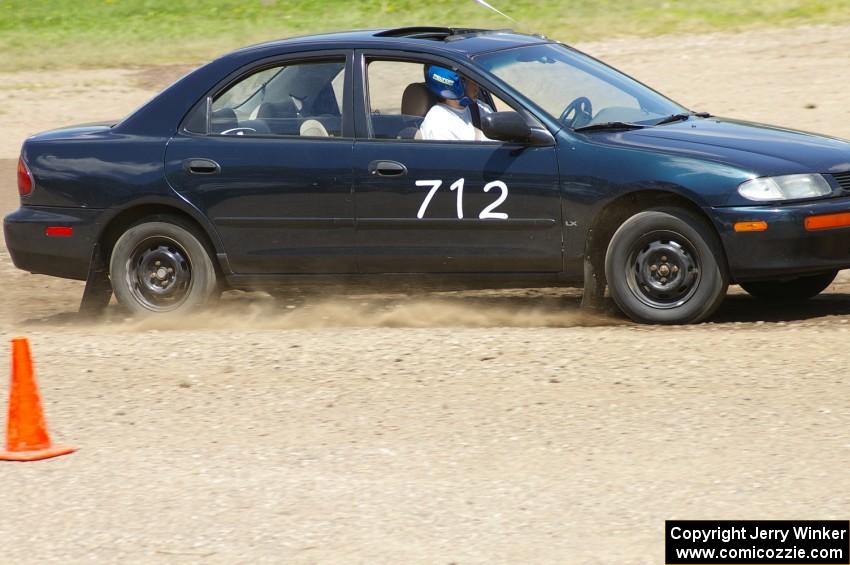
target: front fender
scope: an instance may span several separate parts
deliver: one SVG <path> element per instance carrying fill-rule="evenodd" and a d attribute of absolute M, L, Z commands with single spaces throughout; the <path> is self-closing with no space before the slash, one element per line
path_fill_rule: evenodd
<path fill-rule="evenodd" d="M 566 271 L 580 271 L 589 232 L 600 213 L 614 202 L 630 194 L 649 193 L 660 195 L 668 194 L 686 200 L 707 213 L 714 207 L 724 206 L 734 197 L 738 185 L 754 176 L 751 171 L 721 163 L 669 153 L 615 146 L 582 140 L 564 135 L 559 144 L 558 158 L 560 171 L 564 227 L 564 245 Z"/>

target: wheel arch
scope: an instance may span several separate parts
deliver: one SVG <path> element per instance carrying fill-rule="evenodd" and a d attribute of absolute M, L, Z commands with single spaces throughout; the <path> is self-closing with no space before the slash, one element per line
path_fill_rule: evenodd
<path fill-rule="evenodd" d="M 211 252 L 211 259 L 219 274 L 223 274 L 227 263 L 221 259 L 224 254 L 224 250 L 216 232 L 207 219 L 194 209 L 190 210 L 171 201 L 152 200 L 141 202 L 135 202 L 130 206 L 114 212 L 105 222 L 98 236 L 97 243 L 103 255 L 104 260 L 108 259 L 113 246 L 121 235 L 131 226 L 144 218 L 165 215 L 175 216 L 195 227 L 205 238 L 204 243 Z"/>
<path fill-rule="evenodd" d="M 616 230 L 626 219 L 643 210 L 665 206 L 682 208 L 705 220 L 717 236 L 724 253 L 720 259 L 728 269 L 728 265 L 722 240 L 715 224 L 703 208 L 690 198 L 674 192 L 663 190 L 635 190 L 621 195 L 604 205 L 595 216 L 586 237 L 585 246 L 585 260 L 596 277 L 605 285 L 604 264 L 605 256 L 609 243 Z"/>

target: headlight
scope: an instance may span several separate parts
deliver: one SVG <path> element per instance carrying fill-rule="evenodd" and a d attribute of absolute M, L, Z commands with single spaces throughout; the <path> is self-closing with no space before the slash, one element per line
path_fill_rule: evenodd
<path fill-rule="evenodd" d="M 832 188 L 821 174 L 796 174 L 783 176 L 757 178 L 742 183 L 738 188 L 739 194 L 748 200 L 759 201 L 794 200 L 819 197 L 831 194 Z"/>

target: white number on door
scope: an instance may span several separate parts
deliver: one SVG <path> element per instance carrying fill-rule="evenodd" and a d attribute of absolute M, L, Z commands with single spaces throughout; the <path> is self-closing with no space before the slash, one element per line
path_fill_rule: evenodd
<path fill-rule="evenodd" d="M 463 219 L 463 203 L 462 205 L 464 182 L 465 179 L 461 178 L 456 181 L 450 186 L 450 190 L 454 191 L 457 190 L 457 219 Z"/>
<path fill-rule="evenodd" d="M 479 213 L 479 219 L 508 219 L 508 214 L 503 212 L 495 212 L 494 210 L 506 201 L 508 194 L 508 187 L 503 181 L 493 181 L 485 185 L 483 189 L 485 193 L 489 192 L 492 188 L 500 188 L 500 194 L 498 198 Z M 443 180 L 418 180 L 414 182 L 418 186 L 430 187 L 417 213 L 417 218 L 422 220 L 435 194 L 442 185 Z M 464 215 L 463 210 L 464 178 L 459 178 L 450 187 L 450 191 L 457 191 L 456 206 L 457 219 L 463 219 Z"/>
<path fill-rule="evenodd" d="M 479 219 L 507 219 L 509 214 L 502 212 L 493 212 L 497 207 L 504 203 L 508 195 L 508 189 L 506 184 L 501 181 L 493 181 L 484 186 L 484 193 L 488 192 L 493 188 L 499 188 L 501 192 L 500 196 L 492 203 L 486 207 L 479 215 Z"/>
<path fill-rule="evenodd" d="M 422 219 L 434 195 L 442 184 L 442 180 L 416 180 L 416 186 L 431 186 L 430 190 L 427 194 L 421 205 L 417 214 L 417 219 Z"/>

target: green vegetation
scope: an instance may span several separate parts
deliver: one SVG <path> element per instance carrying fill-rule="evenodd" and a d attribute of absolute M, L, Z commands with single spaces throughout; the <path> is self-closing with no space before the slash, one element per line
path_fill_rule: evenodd
<path fill-rule="evenodd" d="M 571 43 L 617 36 L 733 30 L 753 27 L 850 22 L 850 0 L 513 0 L 492 0 L 491 4 L 513 16 L 518 23 L 510 22 L 470 0 L 324 0 L 0 0 L 0 69 L 92 67 L 200 62 L 239 46 L 282 37 L 324 31 L 423 24 L 475 27 L 512 27 L 519 30 L 539 32 Z"/>

